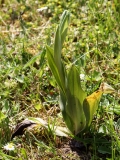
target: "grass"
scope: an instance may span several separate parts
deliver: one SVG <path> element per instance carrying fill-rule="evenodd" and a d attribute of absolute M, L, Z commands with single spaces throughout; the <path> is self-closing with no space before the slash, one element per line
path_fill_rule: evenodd
<path fill-rule="evenodd" d="M 65 1 L 49 0 L 35 1 L 29 0 L 29 3 L 22 0 L 16 1 L 14 0 L 1 1 L 0 10 L 0 64 L 0 159 L 15 159 L 19 160 L 28 159 L 56 159 L 85 159 L 98 160 L 102 159 L 109 160 L 118 160 L 120 155 L 120 121 L 119 117 L 120 113 L 120 96 L 119 92 L 120 80 L 120 57 L 119 53 L 120 47 L 120 5 L 118 0 L 110 1 L 76 1 Z M 2 148 L 10 141 L 11 135 L 16 125 L 27 117 L 40 117 L 48 121 L 52 124 L 56 123 L 60 125 L 64 126 L 58 105 L 58 98 L 59 92 L 55 81 L 48 66 L 45 48 L 46 45 L 53 45 L 54 36 L 56 27 L 59 21 L 60 16 L 65 9 L 69 10 L 71 13 L 71 20 L 66 41 L 64 45 L 62 54 L 65 64 L 69 67 L 70 62 L 75 63 L 81 67 L 81 74 L 85 74 L 85 78 L 82 80 L 83 88 L 87 89 L 88 95 L 97 89 L 102 81 L 104 81 L 111 85 L 117 92 L 113 95 L 111 94 L 103 96 L 99 105 L 99 109 L 93 121 L 89 131 L 86 135 L 80 135 L 74 138 L 85 145 L 81 149 L 79 145 L 77 150 L 74 144 L 71 151 L 69 143 L 72 143 L 70 138 L 57 137 L 49 131 L 42 128 L 38 131 L 34 131 L 34 133 L 27 133 L 21 137 L 17 137 L 12 141 L 15 146 L 15 151 L 7 151 Z M 38 11 L 37 9 L 46 6 L 49 8 L 43 11 Z M 77 151 L 72 151 L 74 148 Z"/>

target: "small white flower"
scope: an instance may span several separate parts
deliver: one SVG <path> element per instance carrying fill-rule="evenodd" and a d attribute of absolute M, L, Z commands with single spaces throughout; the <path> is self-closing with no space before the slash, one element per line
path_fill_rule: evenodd
<path fill-rule="evenodd" d="M 83 80 L 85 79 L 85 75 L 84 74 L 80 74 L 80 79 Z"/>
<path fill-rule="evenodd" d="M 3 148 L 6 150 L 10 150 L 11 151 L 15 149 L 14 144 L 13 143 L 10 143 L 6 144 Z"/>

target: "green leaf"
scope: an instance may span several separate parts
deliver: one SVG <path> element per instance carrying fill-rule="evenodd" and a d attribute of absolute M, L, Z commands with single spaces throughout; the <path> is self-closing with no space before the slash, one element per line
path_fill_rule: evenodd
<path fill-rule="evenodd" d="M 117 113 L 115 114 L 120 115 L 120 105 L 118 104 L 119 105 L 115 105 L 113 109 L 114 113 Z"/>
<path fill-rule="evenodd" d="M 117 125 L 120 127 L 120 117 L 117 121 Z"/>
<path fill-rule="evenodd" d="M 66 97 L 63 92 L 60 92 L 60 97 L 59 101 L 60 109 L 61 109 L 63 118 L 69 130 L 73 133 L 74 131 L 73 126 L 73 122 L 71 117 L 67 114 L 66 109 L 67 101 Z"/>
<path fill-rule="evenodd" d="M 7 117 L 7 116 L 0 111 L 0 122 Z"/>
<path fill-rule="evenodd" d="M 20 149 L 22 157 L 27 160 L 28 158 L 26 150 L 23 148 Z"/>
<path fill-rule="evenodd" d="M 101 146 L 98 148 L 98 152 L 104 154 L 111 154 L 112 153 L 111 149 L 107 146 Z"/>
<path fill-rule="evenodd" d="M 120 117 L 117 121 L 117 127 L 119 133 L 120 131 Z"/>
<path fill-rule="evenodd" d="M 41 55 L 41 53 L 39 54 L 34 56 L 24 65 L 23 69 L 25 69 L 33 64 Z"/>
<path fill-rule="evenodd" d="M 59 25 L 56 32 L 55 40 L 54 49 L 54 56 L 53 56 L 55 64 L 57 68 L 62 81 L 63 81 L 63 84 L 65 80 L 63 79 L 65 78 L 64 75 L 62 68 L 61 57 L 61 52 L 62 48 L 61 43 L 61 38 L 60 34 Z"/>
<path fill-rule="evenodd" d="M 39 102 L 39 104 L 37 104 L 34 106 L 36 110 L 40 111 L 39 110 L 43 107 L 42 106 Z"/>
<path fill-rule="evenodd" d="M 67 79 L 67 83 L 68 87 L 70 90 L 71 94 L 78 98 L 82 106 L 84 99 L 85 99 L 87 95 L 83 90 L 81 87 L 80 76 L 80 74 L 76 66 L 72 65 L 69 71 Z"/>
<path fill-rule="evenodd" d="M 83 130 L 85 128 L 86 124 L 86 119 L 84 114 L 83 107 L 80 102 L 78 98 L 73 95 L 69 92 L 67 92 L 67 101 L 68 99 L 67 104 L 65 109 L 66 111 L 66 113 L 69 118 L 70 119 L 71 119 L 72 124 L 72 128 L 71 132 L 76 135 L 77 134 Z"/>
<path fill-rule="evenodd" d="M 79 73 L 76 67 L 74 66 L 72 66 L 69 71 L 67 79 L 67 102 L 65 107 L 65 111 L 68 117 L 69 116 L 71 120 L 72 124 L 72 128 L 71 132 L 75 134 L 79 133 L 81 131 L 85 128 L 86 124 L 86 120 L 83 109 L 83 100 L 85 99 L 86 95 L 86 93 L 82 90 L 81 86 L 80 81 Z M 69 126 L 67 127 L 70 128 Z M 70 124 L 66 124 L 68 125 Z"/>
<path fill-rule="evenodd" d="M 20 76 L 15 78 L 18 82 L 23 83 L 24 83 L 24 77 Z"/>
<path fill-rule="evenodd" d="M 46 53 L 45 48 L 42 52 L 34 56 L 24 65 L 23 69 L 25 69 L 33 64 L 37 59 L 41 58 L 40 61 L 40 67 L 43 65 L 45 53 Z"/>
<path fill-rule="evenodd" d="M 9 159 L 13 160 L 16 160 L 16 157 L 11 156 L 6 154 L 1 150 L 0 151 L 0 159 L 7 160 L 11 160 Z"/>
<path fill-rule="evenodd" d="M 58 26 L 60 26 L 61 40 L 61 45 L 63 45 L 67 32 L 68 27 L 70 19 L 70 13 L 69 12 L 65 10 L 62 15 L 61 18 L 60 25 Z"/>
<path fill-rule="evenodd" d="M 59 26 L 58 26 L 55 37 L 54 50 L 54 57 L 55 63 L 59 66 L 57 67 L 61 66 L 61 52 L 62 48 L 61 43 L 61 38 Z"/>
<path fill-rule="evenodd" d="M 69 20 L 70 16 L 68 11 L 64 11 L 61 18 L 60 24 L 57 29 L 55 37 L 54 49 L 54 53 L 52 54 L 54 54 L 53 59 L 54 57 L 54 61 L 58 70 L 58 72 L 62 82 L 64 85 L 65 87 L 65 75 L 66 77 L 65 72 L 65 70 L 61 61 L 61 57 L 62 45 L 65 39 L 67 33 L 68 23 L 69 25 Z"/>
<path fill-rule="evenodd" d="M 56 80 L 56 81 L 59 86 L 61 90 L 61 91 L 65 93 L 65 85 L 61 78 L 58 70 L 53 57 L 53 50 L 48 46 L 46 46 L 47 56 L 48 62 L 51 70 Z"/>

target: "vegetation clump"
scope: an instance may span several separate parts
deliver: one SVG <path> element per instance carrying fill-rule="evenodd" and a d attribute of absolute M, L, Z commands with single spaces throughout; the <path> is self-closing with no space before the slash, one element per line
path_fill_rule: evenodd
<path fill-rule="evenodd" d="M 85 0 L 79 1 L 75 0 L 67 1 L 50 0 L 34 1 L 15 0 L 7 1 L 2 0 L 0 3 L 0 80 L 0 159 L 32 160 L 36 159 L 106 159 L 119 159 L 120 155 L 120 101 L 119 87 L 120 75 L 120 53 L 119 55 L 120 46 L 119 42 L 120 36 L 120 16 L 119 12 L 120 4 L 118 0 L 103 1 Z M 102 82 L 106 82 L 115 89 L 114 93 L 105 94 L 98 88 Z M 17 137 L 16 135 L 11 142 L 11 137 L 14 132 L 15 127 L 18 123 L 18 132 L 21 126 L 27 126 L 23 123 L 31 124 L 28 131 L 24 127 L 21 131 L 24 135 Z M 99 102 L 95 100 L 95 110 L 91 111 L 91 105 L 89 96 L 94 94 L 100 93 Z M 68 137 L 59 137 L 58 134 L 68 135 L 68 130 L 66 130 L 66 125 L 70 131 Z M 58 102 L 60 99 L 60 109 Z M 64 11 L 64 16 L 61 16 Z M 70 106 L 75 106 L 74 109 Z"/>

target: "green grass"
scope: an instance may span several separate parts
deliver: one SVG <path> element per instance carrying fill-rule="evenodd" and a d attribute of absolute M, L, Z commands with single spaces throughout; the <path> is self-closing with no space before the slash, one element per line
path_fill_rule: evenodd
<path fill-rule="evenodd" d="M 28 3 L 24 0 L 14 1 L 7 0 L 0 3 L 0 88 L 0 159 L 5 160 L 13 159 L 22 160 L 26 159 L 30 160 L 49 159 L 74 159 L 74 152 L 65 153 L 64 149 L 64 145 L 68 143 L 69 139 L 57 137 L 52 133 L 42 128 L 40 129 L 39 133 L 27 133 L 21 137 L 17 137 L 12 141 L 16 148 L 12 152 L 4 150 L 3 148 L 10 140 L 11 135 L 16 125 L 27 117 L 39 117 L 51 122 L 64 126 L 61 116 L 59 114 L 58 98 L 59 92 L 56 83 L 48 66 L 45 48 L 46 45 L 53 45 L 55 30 L 59 22 L 60 16 L 65 9 L 69 10 L 71 13 L 71 19 L 66 40 L 63 49 L 62 56 L 67 67 L 69 67 L 70 62 L 75 63 L 81 67 L 81 73 L 85 75 L 85 78 L 82 82 L 83 87 L 87 90 L 88 95 L 95 91 L 99 86 L 102 81 L 104 81 L 111 85 L 116 91 L 116 93 L 103 96 L 99 105 L 99 109 L 93 121 L 89 131 L 86 135 L 80 135 L 74 138 L 82 142 L 86 146 L 80 154 L 81 159 L 88 157 L 92 160 L 98 160 L 102 159 L 109 160 L 118 160 L 120 155 L 120 101 L 120 89 L 119 91 L 120 82 L 120 5 L 118 0 L 104 1 L 101 0 L 97 1 L 92 0 L 88 1 L 83 0 L 80 2 L 76 0 L 66 1 L 49 0 L 35 1 L 29 0 Z M 45 6 L 49 8 L 43 12 L 38 12 L 37 9 Z"/>

